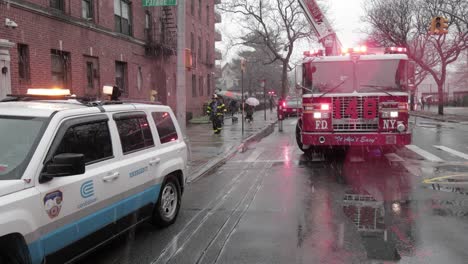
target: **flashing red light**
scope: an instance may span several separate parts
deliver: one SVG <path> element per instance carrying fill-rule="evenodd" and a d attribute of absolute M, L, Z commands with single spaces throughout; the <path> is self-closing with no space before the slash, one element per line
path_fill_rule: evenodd
<path fill-rule="evenodd" d="M 286 102 L 284 100 L 282 103 L 283 108 L 284 107 L 286 107 Z"/>

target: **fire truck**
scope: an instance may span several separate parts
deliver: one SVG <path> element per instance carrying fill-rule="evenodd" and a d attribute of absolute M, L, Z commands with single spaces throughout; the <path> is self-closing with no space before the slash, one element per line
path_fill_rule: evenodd
<path fill-rule="evenodd" d="M 314 30 L 325 49 L 304 52 L 302 83 L 297 85 L 302 91 L 303 112 L 297 124 L 296 131 L 296 137 L 299 148 L 305 152 L 309 151 L 320 152 L 326 149 L 345 148 L 349 146 L 399 146 L 411 144 L 411 133 L 408 122 L 409 116 L 409 92 L 412 85 L 412 76 L 405 48 L 400 47 L 378 48 L 369 48 L 362 46 L 350 49 L 342 47 L 335 33 L 314 0 L 299 0 Z"/>

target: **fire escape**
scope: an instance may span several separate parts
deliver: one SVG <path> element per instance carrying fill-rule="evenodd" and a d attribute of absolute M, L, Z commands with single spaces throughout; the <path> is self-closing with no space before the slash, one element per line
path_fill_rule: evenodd
<path fill-rule="evenodd" d="M 176 55 L 177 35 L 177 28 L 175 12 L 173 7 L 164 6 L 166 7 L 154 8 L 155 14 L 155 19 L 151 16 L 149 16 L 145 30 L 146 40 L 146 55 L 158 57 Z"/>

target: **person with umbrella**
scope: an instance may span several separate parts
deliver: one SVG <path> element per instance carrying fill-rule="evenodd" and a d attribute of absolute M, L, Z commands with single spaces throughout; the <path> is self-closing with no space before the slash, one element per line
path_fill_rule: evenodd
<path fill-rule="evenodd" d="M 209 104 L 207 108 L 207 114 L 209 115 L 213 125 L 213 130 L 215 134 L 219 134 L 222 130 L 222 126 L 224 118 L 224 114 L 227 110 L 224 104 L 216 94 L 214 94 L 212 98 L 212 100 Z"/>
<path fill-rule="evenodd" d="M 249 123 L 253 122 L 253 117 L 254 109 L 256 105 L 259 105 L 259 103 L 258 99 L 251 97 L 247 99 L 246 99 L 245 103 L 246 119 Z"/>

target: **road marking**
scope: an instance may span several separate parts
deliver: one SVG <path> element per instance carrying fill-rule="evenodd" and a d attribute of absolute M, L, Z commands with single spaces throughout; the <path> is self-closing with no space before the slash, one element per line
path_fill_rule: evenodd
<path fill-rule="evenodd" d="M 403 162 L 404 160 L 404 159 L 400 157 L 400 156 L 395 153 L 389 153 L 385 154 L 385 157 L 391 162 Z"/>
<path fill-rule="evenodd" d="M 442 150 L 454 155 L 468 160 L 468 155 L 464 153 L 458 151 L 444 146 L 440 146 L 434 145 L 435 148 Z"/>
<path fill-rule="evenodd" d="M 257 158 L 262 154 L 263 150 L 262 148 L 259 148 L 255 150 L 250 154 L 250 156 L 244 161 L 248 162 L 252 162 L 256 161 Z"/>
<path fill-rule="evenodd" d="M 415 145 L 408 145 L 405 147 L 423 157 L 427 160 L 434 162 L 443 162 L 444 160 L 427 151 L 424 150 Z"/>
<path fill-rule="evenodd" d="M 290 125 L 296 125 L 297 124 L 297 120 L 296 120 L 292 122 L 291 121 Z"/>
<path fill-rule="evenodd" d="M 287 161 L 285 160 L 256 160 L 253 162 L 260 163 L 284 163 Z M 252 161 L 242 160 L 237 160 L 235 161 L 231 161 L 227 163 L 247 163 Z"/>

